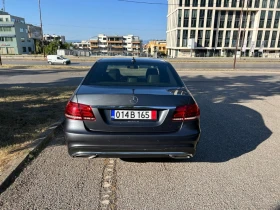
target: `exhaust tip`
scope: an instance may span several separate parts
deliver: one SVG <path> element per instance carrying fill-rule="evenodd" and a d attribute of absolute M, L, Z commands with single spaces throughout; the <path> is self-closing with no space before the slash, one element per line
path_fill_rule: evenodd
<path fill-rule="evenodd" d="M 174 155 L 170 154 L 169 157 L 175 159 L 189 159 L 193 157 L 193 155 L 192 154 L 180 155 Z"/>
<path fill-rule="evenodd" d="M 93 156 L 89 156 L 88 159 L 92 159 L 97 157 L 97 155 L 91 155 Z"/>

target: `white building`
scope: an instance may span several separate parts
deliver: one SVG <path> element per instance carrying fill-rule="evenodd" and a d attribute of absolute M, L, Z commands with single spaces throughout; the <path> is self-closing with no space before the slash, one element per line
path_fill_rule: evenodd
<path fill-rule="evenodd" d="M 44 34 L 43 38 L 45 39 L 43 40 L 50 42 L 55 40 L 59 40 L 60 42 L 65 43 L 65 36 L 61 35 L 52 34 L 54 35 L 46 34 Z"/>
<path fill-rule="evenodd" d="M 91 39 L 90 40 L 90 47 L 93 52 L 97 52 L 105 54 L 114 55 L 125 55 L 129 54 L 134 55 L 139 55 L 142 51 L 142 42 L 138 36 L 130 35 L 124 36 L 112 35 L 108 36 L 103 34 L 99 34 L 99 35 Z"/>
<path fill-rule="evenodd" d="M 278 57 L 280 54 L 280 0 L 202 0 L 168 0 L 167 31 L 167 43 L 168 55 L 175 57 L 206 56 L 210 56 L 214 54 L 222 56 L 232 56 L 235 50 L 238 39 L 240 36 L 238 49 L 247 56 L 262 56 Z M 239 28 L 241 24 L 241 29 L 239 35 Z M 243 2 L 244 7 L 242 12 Z"/>
<path fill-rule="evenodd" d="M 86 50 L 90 50 L 90 42 L 86 40 L 84 40 L 80 42 L 75 42 L 71 44 L 75 47 L 73 48 L 76 48 Z"/>

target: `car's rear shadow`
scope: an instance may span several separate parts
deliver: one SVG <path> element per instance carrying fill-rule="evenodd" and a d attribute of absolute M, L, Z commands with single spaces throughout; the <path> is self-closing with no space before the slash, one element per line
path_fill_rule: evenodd
<path fill-rule="evenodd" d="M 245 103 L 254 100 L 264 100 L 260 98 L 280 94 L 280 85 L 278 81 L 274 82 L 269 81 L 265 82 L 266 79 L 272 79 L 272 77 L 266 76 L 246 76 L 218 78 L 213 78 L 209 79 L 202 76 L 193 78 L 183 77 L 183 79 L 193 94 L 199 105 L 201 110 L 201 138 L 197 148 L 197 153 L 193 158 L 184 160 L 176 160 L 167 158 L 129 159 L 121 159 L 130 162 L 174 162 L 178 163 L 193 162 L 224 162 L 236 158 L 253 151 L 262 143 L 270 137 L 272 133 L 270 129 L 266 126 L 262 115 L 257 111 L 248 107 L 251 105 Z"/>

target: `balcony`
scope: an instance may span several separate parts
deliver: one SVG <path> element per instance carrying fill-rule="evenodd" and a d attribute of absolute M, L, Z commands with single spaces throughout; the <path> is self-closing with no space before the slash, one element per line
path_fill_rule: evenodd
<path fill-rule="evenodd" d="M 3 26 L 7 26 L 14 27 L 14 22 L 0 22 L 0 27 Z"/>
<path fill-rule="evenodd" d="M 107 43 L 110 44 L 122 44 L 124 42 L 122 40 L 118 41 L 112 41 L 108 40 Z"/>

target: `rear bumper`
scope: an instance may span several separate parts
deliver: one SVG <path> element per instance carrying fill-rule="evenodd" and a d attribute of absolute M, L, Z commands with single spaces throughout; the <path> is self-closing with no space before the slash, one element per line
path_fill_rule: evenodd
<path fill-rule="evenodd" d="M 77 132 L 71 132 L 67 130 L 67 126 L 63 126 L 69 154 L 74 157 L 88 157 L 96 155 L 102 157 L 160 157 L 167 156 L 179 157 L 194 156 L 196 151 L 196 147 L 200 137 L 200 129 L 191 129 L 183 125 L 179 131 L 171 133 L 153 133 L 149 134 L 135 133 L 112 133 L 94 132 L 85 130 Z M 80 122 L 74 122 L 78 124 Z"/>

